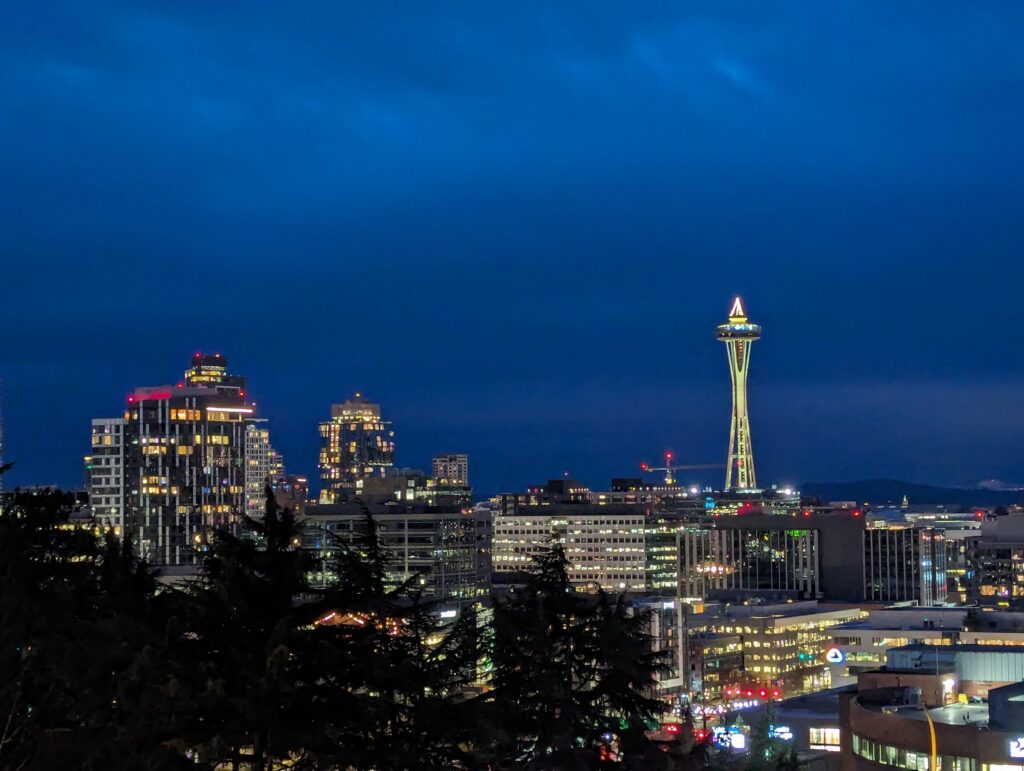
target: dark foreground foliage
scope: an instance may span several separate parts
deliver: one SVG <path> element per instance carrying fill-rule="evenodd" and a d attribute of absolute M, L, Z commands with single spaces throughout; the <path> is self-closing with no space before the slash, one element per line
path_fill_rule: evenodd
<path fill-rule="evenodd" d="M 136 557 L 127 541 L 97 537 L 91 524 L 70 521 L 71 499 L 59 493 L 16 494 L 0 513 L 0 769 L 417 769 L 697 769 L 705 767 L 706 749 L 683 739 L 673 746 L 654 745 L 647 732 L 663 706 L 652 698 L 652 680 L 666 662 L 647 645 L 646 619 L 612 596 L 577 594 L 568 581 L 565 554 L 553 547 L 539 559 L 524 588 L 493 604 L 493 612 L 465 607 L 454 621 L 442 621 L 435 605 L 421 596 L 414 581 L 398 587 L 387 584 L 387 558 L 369 514 L 355 543 L 336 543 L 327 567 L 299 548 L 295 521 L 268 496 L 265 516 L 251 523 L 251 538 L 216 532 L 206 548 L 201 579 L 188 587 L 161 583 L 155 571 Z M 338 577 L 327 590 L 314 589 L 306 578 L 319 566 Z"/>

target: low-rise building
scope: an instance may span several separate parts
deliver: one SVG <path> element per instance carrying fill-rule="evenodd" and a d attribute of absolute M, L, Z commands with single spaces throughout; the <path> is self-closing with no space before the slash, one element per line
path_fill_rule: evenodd
<path fill-rule="evenodd" d="M 763 703 L 829 689 L 832 685 L 826 654 L 832 640 L 832 628 L 863 618 L 866 614 L 857 606 L 806 601 L 773 605 L 706 605 L 701 613 L 690 614 L 686 621 L 691 641 L 691 693 L 696 717 L 718 716 L 737 710 L 749 709 Z M 717 677 L 709 675 L 706 664 L 702 672 L 697 669 L 701 654 L 695 650 L 698 645 L 709 650 L 708 659 L 719 658 Z M 736 667 L 735 646 L 738 642 L 741 665 Z"/>
<path fill-rule="evenodd" d="M 1024 613 L 1004 612 L 985 612 L 975 608 L 937 608 L 904 607 L 870 609 L 865 619 L 834 627 L 832 643 L 826 654 L 833 685 L 854 684 L 859 674 L 877 668 L 885 663 L 887 650 L 897 647 L 916 644 L 939 646 L 954 646 L 963 644 L 989 646 L 1024 646 Z"/>
<path fill-rule="evenodd" d="M 473 601 L 487 593 L 486 578 L 478 561 L 478 522 L 472 513 L 466 515 L 460 508 L 431 506 L 398 502 L 386 504 L 362 504 L 356 503 L 324 504 L 308 508 L 300 523 L 302 546 L 316 553 L 321 563 L 317 573 L 311 577 L 315 585 L 327 586 L 335 579 L 331 563 L 342 544 L 352 544 L 364 533 L 367 512 L 374 518 L 380 539 L 389 556 L 387 580 L 392 587 L 410 581 L 423 592 L 424 597 L 462 602 Z"/>
<path fill-rule="evenodd" d="M 971 771 L 1024 771 L 1024 674 L 1024 650 L 1016 647 L 961 645 L 945 648 L 929 645 L 912 645 L 888 650 L 885 667 L 860 673 L 856 691 L 841 696 L 839 706 L 841 751 L 844 771 L 873 771 L 884 768 Z"/>

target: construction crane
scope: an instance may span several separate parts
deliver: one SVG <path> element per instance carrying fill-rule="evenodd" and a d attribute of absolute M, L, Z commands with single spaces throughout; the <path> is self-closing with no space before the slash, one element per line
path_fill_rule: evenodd
<path fill-rule="evenodd" d="M 670 450 L 665 452 L 665 462 L 664 466 L 658 467 L 650 466 L 645 462 L 641 464 L 641 470 L 646 473 L 651 472 L 665 472 L 665 486 L 675 486 L 676 482 L 676 472 L 682 470 L 689 470 L 721 468 L 722 464 L 673 464 L 673 454 Z"/>

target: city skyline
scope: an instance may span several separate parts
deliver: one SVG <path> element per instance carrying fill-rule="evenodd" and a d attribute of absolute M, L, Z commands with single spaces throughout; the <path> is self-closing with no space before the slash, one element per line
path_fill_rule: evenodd
<path fill-rule="evenodd" d="M 760 343 L 752 377 L 759 484 L 883 477 L 968 486 L 990 476 L 1021 482 L 1024 415 L 1016 405 L 1024 361 L 1013 354 L 1024 230 L 1019 191 L 1024 155 L 1017 140 L 1020 7 L 931 9 L 927 36 L 914 9 L 885 6 L 612 10 L 586 16 L 529 4 L 487 13 L 468 7 L 391 14 L 382 9 L 320 8 L 303 18 L 266 6 L 243 19 L 179 6 L 136 8 L 68 5 L 59 26 L 40 8 L 19 8 L 3 26 L 3 98 L 20 117 L 0 127 L 9 190 L 0 237 L 6 459 L 17 462 L 5 484 L 79 484 L 82 429 L 137 383 L 166 381 L 171 364 L 197 348 L 223 351 L 244 370 L 290 464 L 315 478 L 317 424 L 330 404 L 358 390 L 386 406 L 398 433 L 402 463 L 425 466 L 435 451 L 467 451 L 479 490 L 515 489 L 565 470 L 594 486 L 672 448 L 682 463 L 721 463 L 728 376 L 707 326 L 720 320 L 724 299 L 741 294 L 772 334 Z M 338 46 L 335 30 L 360 30 Z"/>
<path fill-rule="evenodd" d="M 760 339 L 761 326 L 749 321 L 743 299 L 738 294 L 731 302 L 727 322 L 716 327 L 715 337 L 728 345 L 727 367 L 729 371 L 732 418 L 729 433 L 725 485 L 721 486 L 714 480 L 714 474 L 704 469 L 719 469 L 719 464 L 691 464 L 675 465 L 680 456 L 670 448 L 665 451 L 666 462 L 674 469 L 681 469 L 677 482 L 683 485 L 698 484 L 709 489 L 757 489 L 750 438 L 751 433 L 747 409 L 748 397 L 746 391 L 747 370 L 751 343 Z M 597 489 L 603 488 L 607 479 L 616 476 L 627 476 L 638 470 L 645 478 L 656 471 L 663 471 L 643 462 L 634 468 L 628 464 L 601 479 L 587 473 L 579 474 L 565 469 L 560 476 L 576 477 Z M 201 371 L 197 362 L 207 360 L 216 364 L 213 381 L 222 376 L 221 353 L 207 354 L 197 352 L 192 356 L 193 366 L 185 374 L 185 380 L 191 380 L 206 375 L 205 369 Z M 380 405 L 368 403 L 360 390 L 345 398 L 344 404 L 334 403 L 330 405 L 331 413 L 343 416 L 350 405 L 367 405 L 379 419 Z M 542 480 L 559 476 L 552 469 L 514 486 L 477 489 L 478 494 L 486 496 L 504 491 L 521 490 Z M 325 429 L 332 422 L 319 420 L 319 455 L 313 467 L 323 473 Z M 837 481 L 808 479 L 797 481 L 788 478 L 781 481 L 773 479 L 762 484 L 762 489 L 774 487 L 796 487 L 807 481 Z M 408 462 L 399 456 L 393 464 L 396 469 L 419 467 L 429 473 L 432 464 L 425 462 Z M 736 337 L 743 337 L 746 353 L 738 357 L 732 346 Z M 259 421 L 269 428 L 274 426 L 273 418 L 264 413 Z M 290 472 L 311 475 L 305 468 L 290 468 Z M 390 430 L 390 454 L 394 454 L 394 431 Z M 168 380 L 165 384 L 153 387 L 158 390 L 175 385 Z M 379 426 L 382 430 L 393 424 L 389 419 Z M 431 453 L 431 458 L 436 461 L 439 450 L 435 448 Z M 136 397 L 130 395 L 126 398 L 129 408 Z M 321 479 L 320 492 L 328 489 Z M 749 470 L 749 475 L 743 471 L 745 465 Z M 244 379 L 234 379 L 244 384 Z M 77 487 L 72 483 L 65 487 Z M 179 379 L 177 388 L 183 384 Z"/>

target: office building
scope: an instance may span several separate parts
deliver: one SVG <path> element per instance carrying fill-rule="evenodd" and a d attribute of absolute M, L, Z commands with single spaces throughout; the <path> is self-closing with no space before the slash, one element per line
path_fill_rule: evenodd
<path fill-rule="evenodd" d="M 331 405 L 331 418 L 320 424 L 321 446 L 318 463 L 322 484 L 320 503 L 340 503 L 354 496 L 358 481 L 369 478 L 386 476 L 393 465 L 395 445 L 391 423 L 382 419 L 380 405 L 368 401 L 359 392 L 343 403 Z"/>
<path fill-rule="evenodd" d="M 863 519 L 858 516 L 807 511 L 798 517 L 763 514 L 741 514 L 712 517 L 705 523 L 688 526 L 682 531 L 681 560 L 683 595 L 716 599 L 792 600 L 824 598 L 854 602 L 862 600 L 863 590 Z"/>
<path fill-rule="evenodd" d="M 647 633 L 651 651 L 664 653 L 664 668 L 656 674 L 655 694 L 666 704 L 666 711 L 678 710 L 680 704 L 688 698 L 688 678 L 683 674 L 689 670 L 685 619 L 689 607 L 681 601 L 659 597 L 635 597 L 630 599 L 628 607 L 631 613 L 644 613 L 648 615 Z"/>
<path fill-rule="evenodd" d="M 125 471 L 125 418 L 101 418 L 92 421 L 91 454 L 85 458 L 86 472 L 86 489 L 92 515 L 103 530 L 109 530 L 119 537 L 124 533 L 125 499 L 124 475 Z"/>
<path fill-rule="evenodd" d="M 432 476 L 439 485 L 449 487 L 469 487 L 468 472 L 468 455 L 460 453 L 455 454 L 446 454 L 435 456 L 432 460 Z"/>
<path fill-rule="evenodd" d="M 982 606 L 994 608 L 1024 609 L 1024 514 L 1010 514 L 1003 516 L 989 516 L 982 523 L 980 535 L 970 540 L 967 546 L 967 600 Z"/>
<path fill-rule="evenodd" d="M 864 532 L 864 548 L 865 600 L 883 602 L 915 601 L 924 606 L 940 605 L 946 602 L 947 595 L 945 539 L 942 529 L 886 523 L 866 528 Z"/>
<path fill-rule="evenodd" d="M 804 601 L 771 605 L 728 605 L 719 611 L 690 619 L 691 628 L 705 634 L 738 636 L 742 644 L 743 664 L 742 674 L 729 670 L 737 679 L 720 678 L 709 683 L 717 694 L 725 694 L 725 702 L 714 707 L 716 712 L 722 712 L 753 699 L 779 699 L 831 688 L 831 671 L 826 660 L 826 653 L 832 645 L 834 627 L 861 619 L 866 615 L 858 606 Z"/>
<path fill-rule="evenodd" d="M 686 596 L 728 600 L 779 600 L 824 599 L 848 602 L 916 602 L 923 605 L 943 604 L 946 600 L 945 549 L 943 533 L 936 528 L 886 524 L 867 526 L 861 509 L 817 510 L 805 507 L 799 515 L 765 514 L 763 506 L 752 502 L 735 513 L 690 520 L 680 527 L 680 591 Z"/>
<path fill-rule="evenodd" d="M 887 607 L 868 609 L 867 618 L 834 627 L 832 643 L 826 656 L 834 685 L 853 684 L 860 673 L 884 666 L 888 649 L 914 644 L 952 646 L 963 644 L 987 646 L 1024 646 L 1024 613 L 991 611 L 972 608 Z"/>
<path fill-rule="evenodd" d="M 711 632 L 696 631 L 689 636 L 689 655 L 688 660 L 690 675 L 688 686 L 700 707 L 699 712 L 704 716 L 703 705 L 723 704 L 729 700 L 734 689 L 745 680 L 743 638 L 741 634 L 723 634 Z"/>
<path fill-rule="evenodd" d="M 522 572 L 533 566 L 533 557 L 555 543 L 562 546 L 570 563 L 570 581 L 583 588 L 620 592 L 646 592 L 648 588 L 645 529 L 647 507 L 625 504 L 592 505 L 576 503 L 537 505 L 522 505 L 518 496 L 502 496 L 500 508 L 494 513 L 492 528 L 492 551 L 493 579 L 496 585 L 512 585 L 522 581 Z"/>
<path fill-rule="evenodd" d="M 747 382 L 752 344 L 761 337 L 761 327 L 750 322 L 740 298 L 735 297 L 727 322 L 717 327 L 716 338 L 726 345 L 732 386 L 732 408 L 727 465 L 724 490 L 738 489 L 749 490 L 757 488 L 749 419 L 747 395 Z"/>
<path fill-rule="evenodd" d="M 313 579 L 316 584 L 326 586 L 334 580 L 332 560 L 341 544 L 352 544 L 364 530 L 366 510 L 372 515 L 383 545 L 389 555 L 387 584 L 395 588 L 410 580 L 425 598 L 463 602 L 474 600 L 488 592 L 486 569 L 478 560 L 478 523 L 473 514 L 464 514 L 460 509 L 394 502 L 385 504 L 347 503 L 318 505 L 309 508 L 301 522 L 303 547 L 315 552 L 322 563 Z"/>

